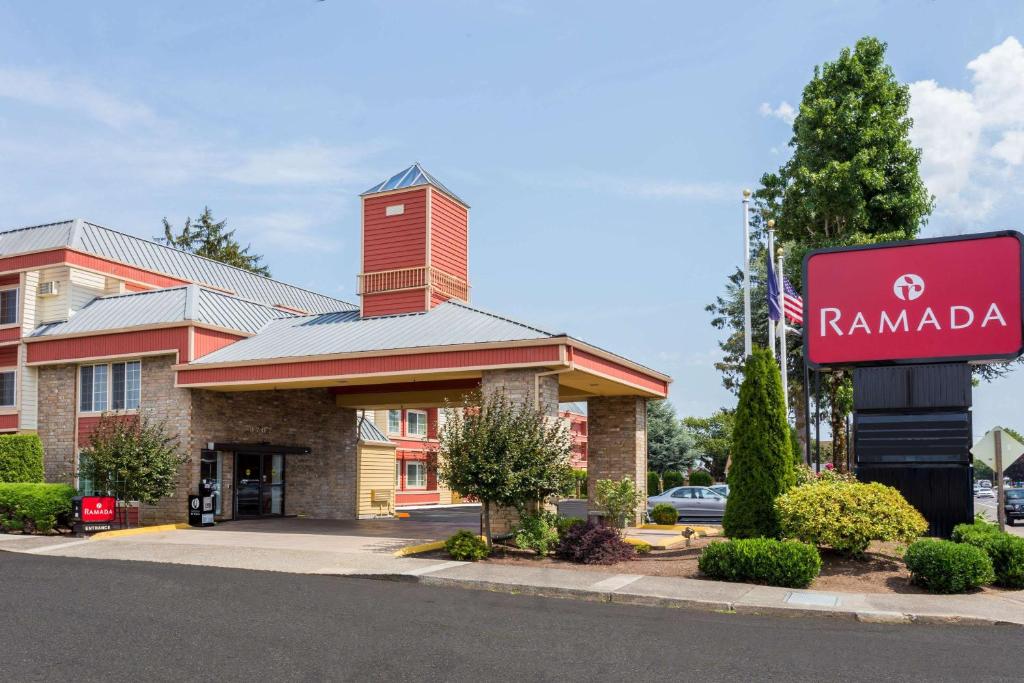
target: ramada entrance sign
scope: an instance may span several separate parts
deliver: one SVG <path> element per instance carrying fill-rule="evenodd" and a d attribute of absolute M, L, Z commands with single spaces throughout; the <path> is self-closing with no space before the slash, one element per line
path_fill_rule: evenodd
<path fill-rule="evenodd" d="M 813 367 L 823 367 L 945 361 L 985 361 L 1010 360 L 1020 355 L 1024 345 L 1022 330 L 1022 234 L 1009 231 L 930 240 L 818 251 L 809 255 L 804 263 L 806 356 Z"/>

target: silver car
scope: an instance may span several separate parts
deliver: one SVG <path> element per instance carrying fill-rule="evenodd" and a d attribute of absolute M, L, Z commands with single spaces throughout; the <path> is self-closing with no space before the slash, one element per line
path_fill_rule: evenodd
<path fill-rule="evenodd" d="M 726 498 L 707 487 L 685 486 L 670 489 L 657 496 L 648 497 L 647 508 L 648 514 L 657 504 L 670 504 L 678 511 L 680 520 L 701 519 L 721 519 L 725 510 Z"/>

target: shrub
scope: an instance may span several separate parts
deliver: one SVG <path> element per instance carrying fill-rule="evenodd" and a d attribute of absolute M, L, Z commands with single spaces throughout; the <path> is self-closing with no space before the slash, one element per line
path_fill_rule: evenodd
<path fill-rule="evenodd" d="M 44 479 L 43 452 L 42 444 L 38 436 L 34 434 L 17 435 L 13 434 L 0 435 L 0 482 L 15 483 L 41 483 Z"/>
<path fill-rule="evenodd" d="M 680 472 L 673 470 L 667 470 L 662 474 L 663 490 L 669 490 L 669 489 L 684 485 L 685 481 L 684 477 Z"/>
<path fill-rule="evenodd" d="M 659 495 L 662 491 L 660 478 L 657 472 L 649 471 L 647 474 L 647 495 L 652 496 Z"/>
<path fill-rule="evenodd" d="M 572 469 L 569 474 L 560 492 L 560 496 L 568 498 L 587 498 L 587 470 L 581 469 Z"/>
<path fill-rule="evenodd" d="M 910 543 L 927 530 L 927 523 L 921 514 L 907 502 L 896 489 L 877 483 L 851 483 L 843 481 L 818 480 L 792 489 L 777 499 L 775 503 L 783 535 L 819 546 L 828 546 L 839 552 L 861 556 L 872 540 Z"/>
<path fill-rule="evenodd" d="M 26 483 L 0 483 L 0 522 L 6 530 L 21 530 L 45 533 L 50 531 L 59 524 L 67 525 L 71 509 L 71 499 L 74 494 L 74 488 L 64 484 Z"/>
<path fill-rule="evenodd" d="M 452 559 L 462 561 L 475 561 L 486 558 L 489 554 L 489 549 L 485 541 L 471 531 L 465 530 L 460 530 L 446 540 L 445 548 Z"/>
<path fill-rule="evenodd" d="M 734 538 L 761 537 L 778 537 L 780 533 L 778 513 L 774 505 L 775 498 L 791 487 L 795 482 L 788 424 L 779 368 L 767 349 L 757 348 L 747 360 L 744 369 L 744 378 L 740 388 L 731 453 L 732 462 L 728 475 L 730 490 L 723 518 L 723 527 L 727 536 Z"/>
<path fill-rule="evenodd" d="M 690 473 L 689 484 L 692 486 L 711 486 L 714 482 L 710 473 L 705 470 L 697 470 Z"/>
<path fill-rule="evenodd" d="M 997 525 L 977 520 L 974 524 L 960 524 L 955 527 L 952 536 L 953 541 L 968 544 L 979 548 L 986 552 L 992 562 L 995 575 L 995 584 L 1008 588 L 1024 588 L 1024 539 L 1004 532 L 1000 532 Z"/>
<path fill-rule="evenodd" d="M 518 548 L 534 550 L 538 555 L 545 556 L 556 546 L 559 540 L 559 536 L 554 515 L 543 512 L 539 514 L 522 516 L 514 537 Z"/>
<path fill-rule="evenodd" d="M 710 578 L 734 582 L 760 583 L 775 586 L 799 588 L 808 586 L 820 572 L 821 560 L 817 550 L 814 546 L 796 541 L 782 541 L 764 538 L 753 538 L 710 543 L 703 551 L 698 559 L 698 565 L 701 571 Z"/>
<path fill-rule="evenodd" d="M 655 505 L 650 514 L 650 518 L 655 524 L 666 525 L 674 525 L 678 519 L 678 511 L 671 505 L 664 503 L 660 503 Z"/>
<path fill-rule="evenodd" d="M 578 517 L 559 517 L 556 521 L 556 528 L 559 538 L 560 539 L 565 536 L 566 532 L 572 527 L 576 525 L 582 525 L 586 524 L 586 520 Z"/>
<path fill-rule="evenodd" d="M 933 593 L 960 593 L 993 582 L 995 578 L 992 563 L 985 551 L 972 545 L 936 539 L 922 539 L 911 544 L 904 557 L 907 566 L 911 573 L 911 581 Z"/>
<path fill-rule="evenodd" d="M 627 477 L 617 482 L 612 480 L 597 480 L 595 502 L 607 514 L 607 523 L 616 528 L 620 527 L 622 523 L 631 524 L 635 522 L 635 514 L 643 502 L 643 495 L 637 490 L 633 481 Z"/>
<path fill-rule="evenodd" d="M 633 542 L 628 542 L 633 546 L 634 550 L 638 555 L 649 554 L 652 550 L 652 546 L 648 543 L 644 541 L 637 541 Z"/>
<path fill-rule="evenodd" d="M 557 557 L 577 563 L 607 565 L 632 559 L 636 553 L 632 545 L 622 540 L 617 529 L 591 521 L 586 524 L 578 524 L 570 527 L 561 540 L 556 551 Z"/>

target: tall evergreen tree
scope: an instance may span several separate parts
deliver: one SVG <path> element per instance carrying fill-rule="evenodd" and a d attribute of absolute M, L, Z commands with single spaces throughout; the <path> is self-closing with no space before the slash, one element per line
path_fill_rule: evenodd
<path fill-rule="evenodd" d="M 647 414 L 647 422 L 648 468 L 659 473 L 669 470 L 682 470 L 690 466 L 694 458 L 693 447 L 694 443 L 693 438 L 683 427 L 681 422 L 677 417 L 674 407 L 666 400 L 648 401 Z"/>
<path fill-rule="evenodd" d="M 270 278 L 269 268 L 262 263 L 264 256 L 250 253 L 251 245 L 242 246 L 235 238 L 235 230 L 227 230 L 227 220 L 216 221 L 209 207 L 204 207 L 203 213 L 193 222 L 191 218 L 187 218 L 180 233 L 176 233 L 166 216 L 163 220 L 163 236 L 155 238 L 157 242 L 243 269 Z"/>
<path fill-rule="evenodd" d="M 731 538 L 774 537 L 779 536 L 779 522 L 774 506 L 775 498 L 790 488 L 795 482 L 789 427 L 785 417 L 779 368 L 767 349 L 755 348 L 746 363 L 736 412 L 731 454 L 732 460 L 728 475 L 730 491 L 723 520 L 724 531 Z"/>

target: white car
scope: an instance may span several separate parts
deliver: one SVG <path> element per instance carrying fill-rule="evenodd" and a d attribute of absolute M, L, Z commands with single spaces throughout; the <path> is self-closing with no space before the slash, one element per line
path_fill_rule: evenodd
<path fill-rule="evenodd" d="M 995 494 L 991 488 L 979 488 L 975 494 L 976 498 L 995 498 Z"/>

